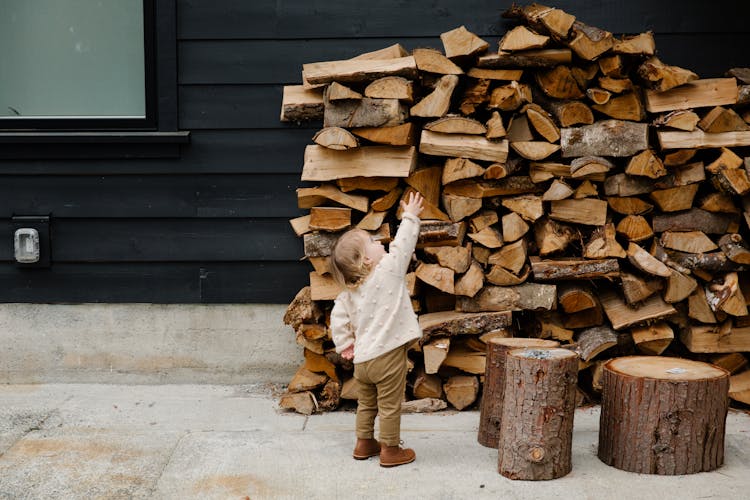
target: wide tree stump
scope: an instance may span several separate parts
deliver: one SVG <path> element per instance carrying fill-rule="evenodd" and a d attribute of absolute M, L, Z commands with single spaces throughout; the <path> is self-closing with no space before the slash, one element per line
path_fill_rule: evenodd
<path fill-rule="evenodd" d="M 480 404 L 480 421 L 478 435 L 478 442 L 484 446 L 497 448 L 501 428 L 502 408 L 505 383 L 505 358 L 508 351 L 521 348 L 553 348 L 559 346 L 559 342 L 555 341 L 532 338 L 493 338 L 487 344 L 487 354 L 485 370 L 485 380 L 483 388 L 483 393 Z"/>
<path fill-rule="evenodd" d="M 502 416 L 502 429 L 498 444 L 498 472 L 509 479 L 533 480 L 547 480 L 562 477 L 571 471 L 572 438 L 573 424 L 577 390 L 578 356 L 570 350 L 559 348 L 545 349 L 519 349 L 508 352 L 506 358 L 506 378 Z"/>
<path fill-rule="evenodd" d="M 646 356 L 630 356 L 611 360 L 604 365 L 598 455 L 604 463 L 630 472 L 667 475 L 681 475 L 713 470 L 723 464 L 725 427 L 728 404 L 729 372 L 719 367 L 705 363 L 678 358 Z"/>

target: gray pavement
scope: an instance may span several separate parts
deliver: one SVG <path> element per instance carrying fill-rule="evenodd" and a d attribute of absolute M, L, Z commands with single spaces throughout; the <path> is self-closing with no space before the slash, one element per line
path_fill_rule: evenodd
<path fill-rule="evenodd" d="M 441 413 L 403 416 L 402 439 L 417 452 L 417 462 L 393 469 L 380 468 L 376 459 L 352 461 L 354 413 L 345 411 L 307 417 L 279 410 L 271 386 L 161 385 L 157 386 L 89 385 L 60 385 L 0 385 L 0 499 L 277 499 L 386 498 L 439 499 L 491 498 L 520 499 L 572 498 L 581 499 L 736 499 L 750 497 L 750 416 L 741 411 L 729 411 L 725 444 L 725 465 L 714 472 L 672 477 L 633 474 L 608 467 L 596 458 L 598 407 L 577 409 L 575 416 L 572 472 L 563 478 L 541 482 L 511 481 L 496 473 L 497 452 L 476 443 L 478 411 Z"/>

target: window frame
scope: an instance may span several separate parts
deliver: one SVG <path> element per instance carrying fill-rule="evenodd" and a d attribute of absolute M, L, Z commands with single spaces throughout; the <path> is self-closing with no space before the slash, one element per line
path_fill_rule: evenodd
<path fill-rule="evenodd" d="M 156 8 L 157 0 L 141 0 L 143 5 L 144 66 L 145 118 L 107 118 L 106 116 L 94 118 L 67 117 L 55 118 L 28 118 L 20 119 L 9 117 L 0 117 L 0 131 L 17 131 L 21 130 L 52 131 L 71 130 L 82 131 L 89 130 L 93 131 L 122 130 L 132 131 L 139 130 L 157 130 L 157 67 L 156 55 L 157 47 L 156 16 Z"/>
<path fill-rule="evenodd" d="M 46 127 L 30 128 L 28 122 L 15 121 L 12 128 L 7 128 L 0 122 L 0 160 L 91 158 L 180 158 L 182 144 L 190 143 L 190 131 L 179 130 L 177 62 L 177 15 L 176 0 L 144 0 L 145 4 L 151 5 L 149 16 L 143 15 L 151 29 L 144 29 L 144 38 L 146 42 L 146 81 L 152 83 L 147 96 L 147 118 L 138 124 L 122 124 L 116 119 L 104 119 L 93 128 L 94 120 L 76 120 L 79 123 L 55 124 L 56 128 L 51 127 L 48 120 L 39 120 L 46 123 Z"/>

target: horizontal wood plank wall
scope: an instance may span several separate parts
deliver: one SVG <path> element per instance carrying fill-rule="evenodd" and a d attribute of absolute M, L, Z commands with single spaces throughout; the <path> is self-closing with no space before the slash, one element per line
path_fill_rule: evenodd
<path fill-rule="evenodd" d="M 191 131 L 191 142 L 177 159 L 0 160 L 0 243 L 0 298 L 0 302 L 150 302 L 177 303 L 288 302 L 306 282 L 310 265 L 299 260 L 303 253 L 301 242 L 289 227 L 288 220 L 304 213 L 296 207 L 295 189 L 305 184 L 299 181 L 304 149 L 321 123 L 297 125 L 278 122 L 283 85 L 300 83 L 302 63 L 348 58 L 398 42 L 407 48 L 442 46 L 438 34 L 463 25 L 494 45 L 513 24 L 500 16 L 511 3 L 494 0 L 384 0 L 354 3 L 349 0 L 314 2 L 307 0 L 177 0 L 177 26 L 179 129 Z M 750 2 L 689 0 L 606 0 L 599 2 L 570 0 L 550 4 L 574 14 L 583 22 L 612 31 L 615 35 L 654 31 L 659 57 L 667 63 L 687 67 L 705 78 L 720 76 L 727 68 L 750 65 L 746 49 L 750 44 Z M 51 215 L 52 266 L 47 269 L 18 269 L 12 262 L 12 215 Z"/>

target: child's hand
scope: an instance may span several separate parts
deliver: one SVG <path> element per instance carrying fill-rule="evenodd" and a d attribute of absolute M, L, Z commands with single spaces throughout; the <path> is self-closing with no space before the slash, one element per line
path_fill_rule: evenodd
<path fill-rule="evenodd" d="M 348 360 L 352 360 L 354 356 L 354 345 L 352 344 L 341 352 L 341 356 L 345 359 Z"/>
<path fill-rule="evenodd" d="M 419 217 L 423 209 L 423 203 L 424 199 L 420 193 L 412 191 L 408 194 L 407 201 L 401 200 L 400 205 L 404 213 L 409 213 L 418 217 Z"/>

